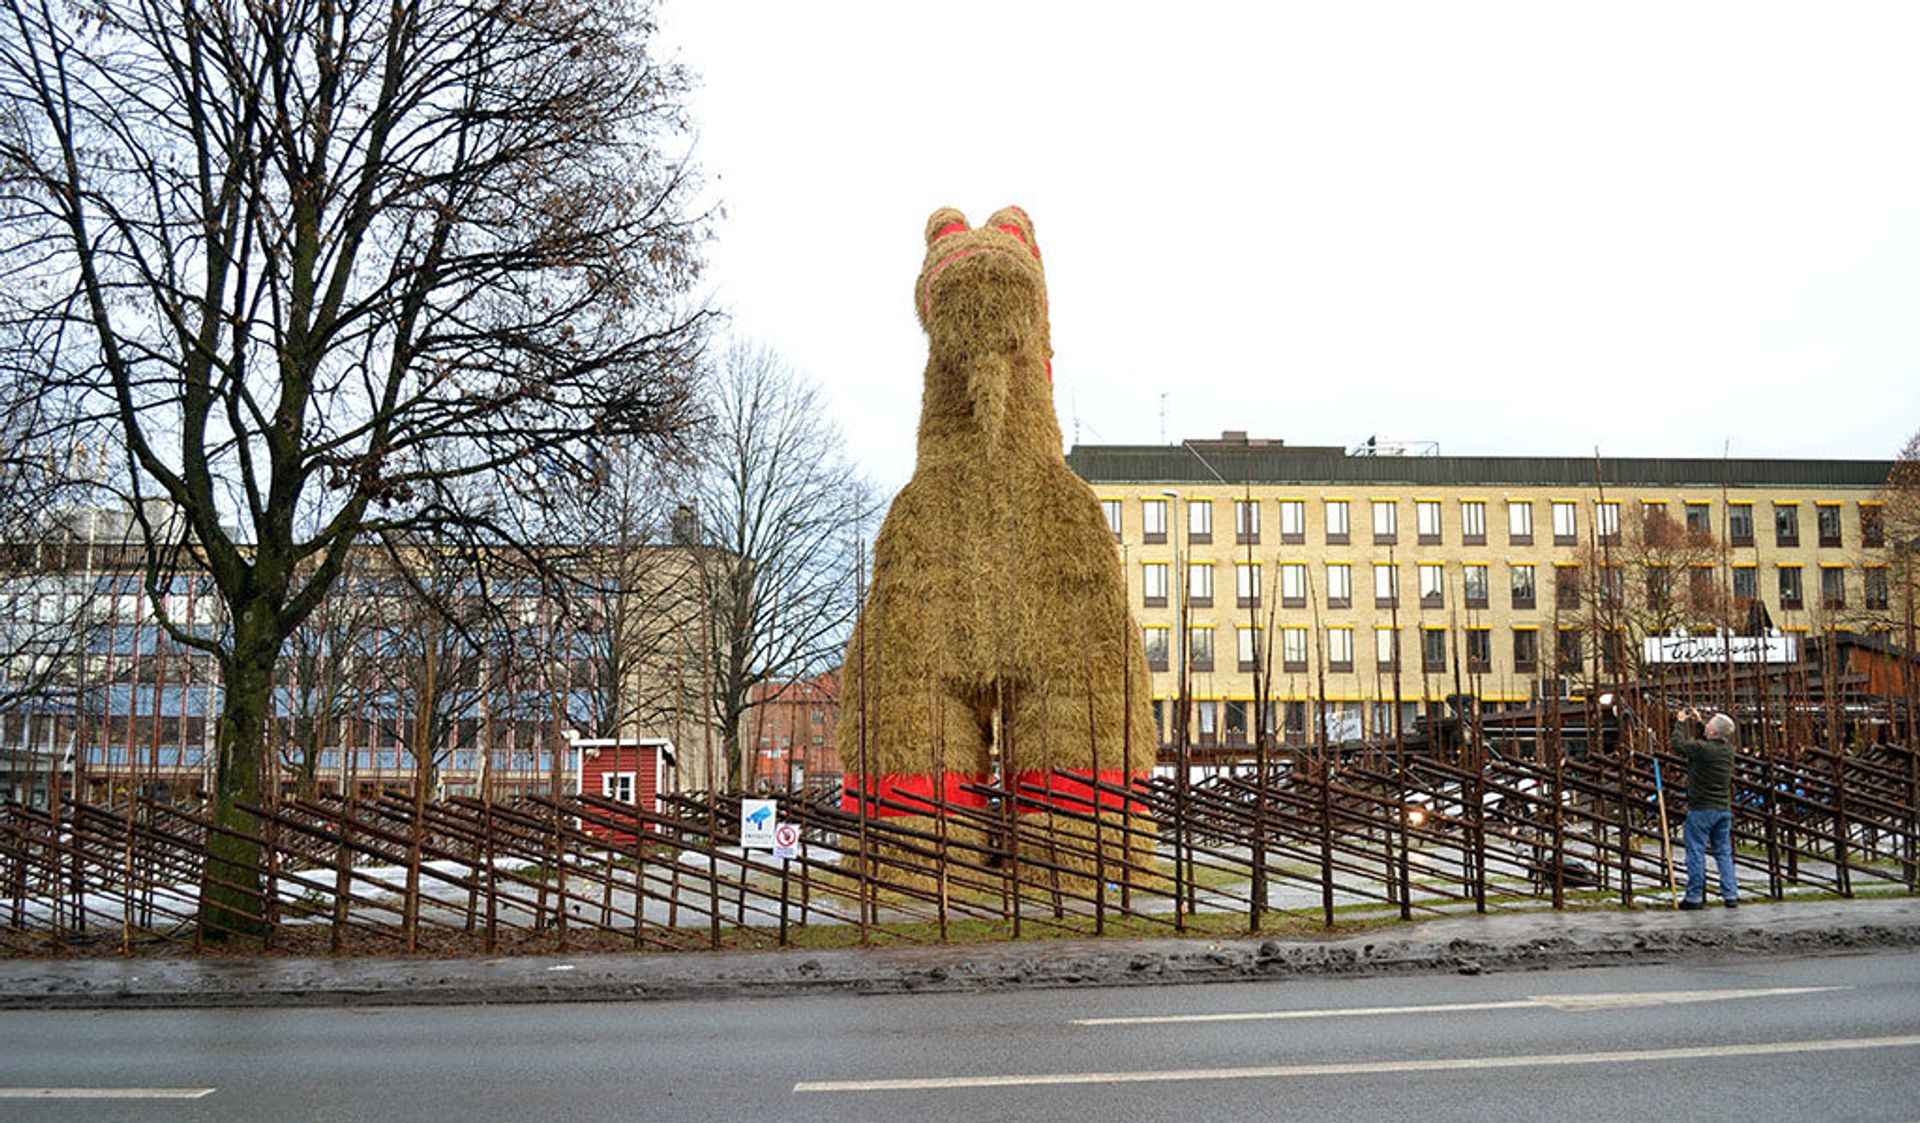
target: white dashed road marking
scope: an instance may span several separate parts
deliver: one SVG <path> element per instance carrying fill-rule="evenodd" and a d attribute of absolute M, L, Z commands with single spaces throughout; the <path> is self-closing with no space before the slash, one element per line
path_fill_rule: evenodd
<path fill-rule="evenodd" d="M 1249 1079 L 1277 1079 L 1588 1065 L 1651 1063 L 1668 1061 L 1734 1058 L 1881 1049 L 1920 1048 L 1920 1035 L 1739 1044 L 1661 1049 L 1441 1059 L 1132 1071 L 992 1075 L 964 1077 L 802 1082 L 793 1086 L 796 1093 L 916 1091 Z"/>
<path fill-rule="evenodd" d="M 0 1087 L 0 1099 L 80 1100 L 121 1099 L 163 1100 L 199 1099 L 214 1093 L 215 1088 L 148 1088 L 134 1087 L 118 1088 L 98 1087 L 94 1088 L 80 1087 Z"/>
<path fill-rule="evenodd" d="M 1075 1019 L 1071 1024 L 1083 1026 L 1121 1026 L 1399 1015 L 1541 1008 L 1575 1011 L 1615 1010 L 1640 1007 L 1804 994 L 1849 988 L 1835 987 L 1792 987 L 1784 988 L 1738 989 L 1527 996 L 1523 999 L 1471 1003 L 1292 1010 Z"/>

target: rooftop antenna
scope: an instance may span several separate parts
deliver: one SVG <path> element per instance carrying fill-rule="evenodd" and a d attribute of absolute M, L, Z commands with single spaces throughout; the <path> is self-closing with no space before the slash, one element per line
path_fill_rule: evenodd
<path fill-rule="evenodd" d="M 1167 409 L 1168 395 L 1165 391 L 1159 395 L 1160 443 L 1165 444 L 1167 440 Z"/>

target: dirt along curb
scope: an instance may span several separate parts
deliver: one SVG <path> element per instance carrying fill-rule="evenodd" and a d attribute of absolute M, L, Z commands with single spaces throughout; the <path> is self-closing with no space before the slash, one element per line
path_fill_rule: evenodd
<path fill-rule="evenodd" d="M 1486 973 L 1671 961 L 1710 956 L 1793 956 L 1920 948 L 1920 896 L 1867 900 L 1751 904 L 1737 911 L 1608 910 L 1453 916 L 1329 938 L 1151 939 L 1046 941 L 827 951 L 802 950 L 452 959 L 344 958 L 0 960 L 0 1009 L 315 1007 L 667 1000 L 822 994 L 899 994 L 1429 973 Z"/>

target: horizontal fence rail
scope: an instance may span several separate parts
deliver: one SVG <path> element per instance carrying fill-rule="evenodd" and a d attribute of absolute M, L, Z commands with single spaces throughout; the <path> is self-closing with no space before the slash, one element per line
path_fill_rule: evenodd
<path fill-rule="evenodd" d="M 1058 772 L 1061 788 L 966 784 L 964 805 L 926 797 L 876 801 L 884 814 L 863 820 L 833 798 L 778 796 L 780 818 L 800 828 L 794 857 L 740 849 L 739 795 L 664 794 L 652 810 L 589 795 L 417 800 L 410 794 L 282 799 L 249 808 L 266 878 L 241 908 L 269 949 L 297 953 L 407 954 L 586 949 L 658 952 L 700 948 L 921 942 L 1052 933 L 1275 931 L 1464 911 L 1674 904 L 1685 766 L 1662 735 L 1620 728 L 1573 753 L 1554 736 L 1532 737 L 1524 756 L 1503 750 L 1496 732 L 1467 732 L 1444 754 L 1389 743 L 1268 750 L 1252 760 L 1174 771 L 1122 786 Z M 200 949 L 215 934 L 201 930 L 197 897 L 208 843 L 217 830 L 208 811 L 136 795 L 113 802 L 0 807 L 0 954 L 147 954 Z M 1826 746 L 1795 741 L 1785 720 L 1739 758 L 1734 789 L 1736 864 L 1743 893 L 1759 897 L 1916 891 L 1920 765 L 1911 747 L 1887 743 Z"/>

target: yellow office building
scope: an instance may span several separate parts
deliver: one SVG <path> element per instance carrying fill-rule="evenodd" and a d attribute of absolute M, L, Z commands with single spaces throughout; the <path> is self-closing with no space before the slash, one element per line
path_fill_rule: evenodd
<path fill-rule="evenodd" d="M 1889 576 L 1878 502 L 1891 465 L 1888 461 L 1439 456 L 1398 449 L 1293 446 L 1231 434 L 1165 446 L 1075 446 L 1067 460 L 1099 496 L 1123 558 L 1133 610 L 1146 639 L 1163 742 L 1170 737 L 1180 652 L 1188 655 L 1189 735 L 1197 745 L 1247 745 L 1260 716 L 1286 740 L 1303 740 L 1319 699 L 1335 738 L 1390 734 L 1396 698 L 1405 718 L 1438 711 L 1449 695 L 1470 695 L 1491 708 L 1526 706 L 1550 692 L 1566 696 L 1637 673 L 1642 640 L 1650 634 L 1777 631 L 1790 639 L 1833 630 L 1874 631 L 1889 625 Z"/>

